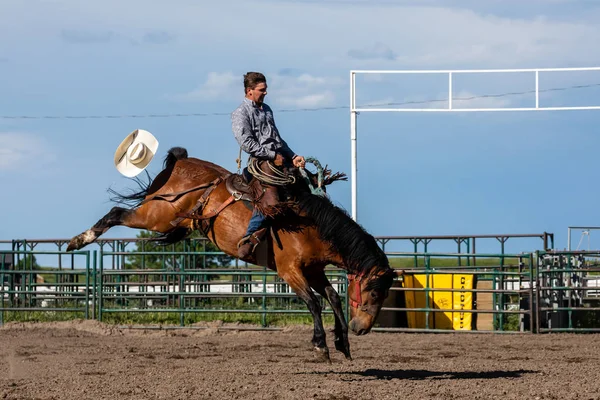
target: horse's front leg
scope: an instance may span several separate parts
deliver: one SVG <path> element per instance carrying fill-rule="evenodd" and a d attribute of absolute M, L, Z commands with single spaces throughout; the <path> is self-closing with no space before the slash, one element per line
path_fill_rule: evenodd
<path fill-rule="evenodd" d="M 336 350 L 337 350 L 343 353 L 347 359 L 352 360 L 348 336 L 348 326 L 344 314 L 340 297 L 327 278 L 323 270 L 309 274 L 308 281 L 310 285 L 315 291 L 328 300 L 334 313 L 335 323 L 334 331 L 335 337 L 334 341 Z"/>
<path fill-rule="evenodd" d="M 319 359 L 331 363 L 330 359 L 329 350 L 326 344 L 326 336 L 321 317 L 322 308 L 318 299 L 311 289 L 306 279 L 302 274 L 298 268 L 296 271 L 288 273 L 280 274 L 282 278 L 286 281 L 299 298 L 305 302 L 312 315 L 314 323 L 314 333 L 312 343 Z"/>

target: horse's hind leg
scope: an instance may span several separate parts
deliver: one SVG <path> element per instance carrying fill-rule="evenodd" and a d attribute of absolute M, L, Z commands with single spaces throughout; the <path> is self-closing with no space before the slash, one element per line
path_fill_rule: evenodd
<path fill-rule="evenodd" d="M 113 226 L 120 225 L 124 225 L 131 226 L 129 222 L 132 218 L 135 219 L 135 214 L 136 210 L 130 210 L 119 207 L 114 207 L 91 228 L 72 238 L 67 248 L 67 251 L 78 250 L 91 243 L 92 243 L 100 236 Z"/>
<path fill-rule="evenodd" d="M 348 326 L 344 314 L 341 301 L 339 296 L 327 278 L 323 270 L 319 271 L 316 271 L 308 275 L 307 278 L 310 285 L 315 291 L 328 300 L 332 307 L 335 319 L 335 324 L 334 333 L 335 337 L 334 341 L 336 349 L 344 354 L 347 359 L 352 360 L 348 338 Z"/>

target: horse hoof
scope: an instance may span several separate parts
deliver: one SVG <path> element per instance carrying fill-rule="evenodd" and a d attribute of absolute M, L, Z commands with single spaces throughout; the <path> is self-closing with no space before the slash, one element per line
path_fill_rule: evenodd
<path fill-rule="evenodd" d="M 78 250 L 91 243 L 97 238 L 97 235 L 90 229 L 72 238 L 67 248 L 67 252 L 74 250 Z"/>
<path fill-rule="evenodd" d="M 328 348 L 326 347 L 323 348 L 317 347 L 314 348 L 315 352 L 315 356 L 318 361 L 325 362 L 331 364 L 331 362 Z"/>
<path fill-rule="evenodd" d="M 65 250 L 68 252 L 75 250 L 78 250 L 81 246 L 82 242 L 78 235 L 77 237 L 72 238 L 68 245 L 67 249 Z"/>
<path fill-rule="evenodd" d="M 351 361 L 352 361 L 352 358 L 350 352 L 350 348 L 349 343 L 345 343 L 340 340 L 336 339 L 335 344 L 336 350 L 337 350 L 344 354 L 345 358 Z"/>

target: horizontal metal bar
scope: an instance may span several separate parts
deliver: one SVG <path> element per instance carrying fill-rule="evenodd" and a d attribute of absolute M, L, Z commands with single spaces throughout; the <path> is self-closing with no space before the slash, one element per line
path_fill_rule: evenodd
<path fill-rule="evenodd" d="M 443 270 L 444 267 L 428 267 L 430 268 L 417 269 L 413 268 L 409 269 L 404 269 L 404 273 L 408 275 L 449 275 L 456 274 L 479 275 L 490 275 L 490 277 L 497 277 L 501 276 L 510 277 L 529 277 L 529 271 L 520 272 L 500 271 L 471 271 L 465 268 L 465 270 Z M 475 268 L 485 268 L 487 267 L 479 266 Z M 448 268 L 456 268 L 455 266 Z"/>
<path fill-rule="evenodd" d="M 587 71 L 600 71 L 600 67 L 573 67 L 571 68 L 534 68 L 512 69 L 483 69 L 445 70 L 351 70 L 351 74 L 446 74 L 451 73 L 455 74 L 462 73 L 504 73 L 527 72 L 564 72 Z"/>
<path fill-rule="evenodd" d="M 261 280 L 243 281 L 226 281 L 220 280 L 218 281 L 185 281 L 184 285 L 188 286 L 199 285 L 205 285 L 209 286 L 214 285 L 261 285 L 265 282 Z M 164 281 L 133 282 L 123 282 L 109 281 L 104 283 L 105 286 L 121 286 L 125 287 L 134 286 L 144 287 L 167 286 L 180 285 L 176 283 Z M 279 285 L 290 286 L 286 281 L 267 281 L 266 285 Z M 338 280 L 330 280 L 330 283 L 335 284 L 346 284 L 348 279 Z M 38 284 L 39 287 L 51 287 L 55 284 L 50 285 L 46 284 Z M 75 285 L 66 283 L 65 285 Z"/>
<path fill-rule="evenodd" d="M 50 271 L 26 270 L 21 270 L 7 269 L 5 270 L 0 270 L 0 274 L 1 273 L 5 275 L 20 275 L 20 274 L 24 275 L 28 274 L 47 275 L 75 276 L 79 276 L 86 277 L 87 269 L 75 270 L 54 270 Z"/>
<path fill-rule="evenodd" d="M 489 258 L 499 258 L 503 259 L 510 258 L 520 258 L 529 259 L 532 255 L 529 253 L 514 254 L 500 253 L 448 253 L 426 252 L 428 253 L 420 252 L 386 252 L 386 255 L 390 256 L 412 256 L 435 257 L 461 257 L 468 258 L 466 257 Z"/>
<path fill-rule="evenodd" d="M 406 236 L 407 235 L 399 236 L 375 236 L 375 240 L 411 240 L 415 239 L 419 240 L 428 239 L 435 239 L 433 240 L 444 239 L 452 240 L 461 239 L 486 239 L 509 238 L 542 238 L 554 235 L 551 233 L 543 233 L 521 234 L 506 234 L 493 234 L 471 235 L 432 235 L 428 236 L 424 235 Z"/>
<path fill-rule="evenodd" d="M 79 295 L 82 297 L 86 295 L 86 291 L 77 292 L 79 291 L 60 291 L 50 292 L 42 291 L 16 290 L 1 290 L 0 293 L 9 294 L 26 294 L 44 296 L 48 296 L 58 294 L 76 296 L 74 295 Z M 88 292 L 92 292 L 94 288 L 90 288 Z"/>
<path fill-rule="evenodd" d="M 556 308 L 550 307 L 541 307 L 540 306 L 539 311 L 600 311 L 600 307 L 554 307 Z"/>
<path fill-rule="evenodd" d="M 154 330 L 196 330 L 215 329 L 218 331 L 223 330 L 246 331 L 281 331 L 285 328 L 269 327 L 263 327 L 241 326 L 222 326 L 212 327 L 190 326 L 168 325 L 152 326 L 154 325 L 118 325 L 117 328 L 120 329 L 131 329 Z"/>
<path fill-rule="evenodd" d="M 209 251 L 211 252 L 197 251 L 188 250 L 184 251 L 133 251 L 129 252 L 125 251 L 103 251 L 98 254 L 101 256 L 142 256 L 146 255 L 148 256 L 152 255 L 153 256 L 158 255 L 171 256 L 175 255 L 184 257 L 199 256 L 203 256 L 222 255 L 225 253 L 218 251 Z"/>
<path fill-rule="evenodd" d="M 64 256 L 73 255 L 89 255 L 89 251 L 85 250 L 73 251 L 69 252 L 59 251 L 46 251 L 24 250 L 0 250 L 0 260 L 3 254 L 8 254 L 27 255 L 31 254 L 38 255 L 66 255 Z"/>
<path fill-rule="evenodd" d="M 537 108 L 533 107 L 509 108 L 454 108 L 450 109 L 446 108 L 443 109 L 439 108 L 431 108 L 427 109 L 417 108 L 407 108 L 403 109 L 389 108 L 358 108 L 350 110 L 353 112 L 447 112 L 451 113 L 456 112 L 499 112 L 522 111 L 559 111 L 582 110 L 600 110 L 600 106 L 581 106 L 577 107 L 541 107 Z"/>
<path fill-rule="evenodd" d="M 495 330 L 497 331 L 489 330 L 468 330 L 440 329 L 408 328 L 373 328 L 372 331 L 377 332 L 392 332 L 421 333 L 440 333 L 449 334 L 447 333 L 456 334 L 458 333 L 463 334 L 531 334 L 531 331 L 505 331 Z"/>
<path fill-rule="evenodd" d="M 64 311 L 77 312 L 85 312 L 85 308 L 61 308 L 41 307 L 29 307 L 31 308 L 23 307 L 16 307 L 12 308 L 8 307 L 0 307 L 0 311 L 49 311 L 60 312 Z"/>
<path fill-rule="evenodd" d="M 310 314 L 310 311 L 306 310 L 265 310 L 261 309 L 251 310 L 242 310 L 220 309 L 108 309 L 103 308 L 102 313 L 136 313 L 140 312 L 147 313 L 153 312 L 158 313 L 227 313 L 250 313 L 259 314 L 263 313 L 274 314 Z M 323 314 L 333 314 L 332 310 L 323 310 Z"/>
<path fill-rule="evenodd" d="M 260 276 L 278 276 L 276 272 L 270 271 L 245 271 L 231 270 L 225 271 L 210 269 L 188 270 L 189 269 L 181 270 L 158 270 L 154 269 L 140 270 L 130 270 L 126 269 L 120 270 L 110 270 L 104 269 L 101 275 L 110 276 L 120 276 L 129 275 L 133 276 L 148 275 L 159 275 L 182 276 L 215 275 L 238 276 L 247 276 L 251 275 Z M 347 273 L 339 271 L 341 272 L 329 272 L 325 274 L 329 276 L 345 277 Z"/>
<path fill-rule="evenodd" d="M 451 312 L 455 313 L 494 314 L 528 314 L 530 310 L 489 310 L 467 309 L 447 309 L 425 308 L 408 308 L 386 307 L 382 307 L 381 310 L 384 311 L 395 311 L 402 312 L 400 311 L 415 312 Z"/>
<path fill-rule="evenodd" d="M 531 291 L 529 288 L 516 290 L 504 289 L 456 289 L 434 288 L 418 288 L 392 287 L 388 290 L 392 291 L 405 292 L 449 292 L 472 293 L 496 293 L 503 294 L 527 294 Z"/>
<path fill-rule="evenodd" d="M 585 291 L 592 291 L 597 290 L 595 291 L 600 291 L 600 287 L 567 287 L 569 286 L 562 287 L 558 287 L 544 286 L 537 289 L 542 290 L 551 290 L 564 291 L 568 290 Z"/>
<path fill-rule="evenodd" d="M 177 296 L 201 298 L 217 298 L 224 297 L 222 298 L 235 297 L 280 297 L 284 298 L 291 297 L 297 297 L 295 293 L 273 293 L 265 292 L 267 293 L 259 292 L 223 292 L 219 293 L 203 292 L 105 292 L 101 294 L 103 298 L 108 300 L 123 299 L 131 299 L 148 297 L 147 295 Z"/>
<path fill-rule="evenodd" d="M 540 328 L 539 331 L 542 332 L 549 332 L 547 333 L 556 332 L 600 332 L 600 328 Z"/>

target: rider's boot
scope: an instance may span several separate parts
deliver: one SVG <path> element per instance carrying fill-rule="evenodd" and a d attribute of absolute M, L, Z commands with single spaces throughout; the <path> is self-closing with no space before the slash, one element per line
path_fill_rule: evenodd
<path fill-rule="evenodd" d="M 242 259 L 246 258 L 252 254 L 265 235 L 267 228 L 262 228 L 251 234 L 243 237 L 237 244 L 238 250 L 238 258 Z"/>

